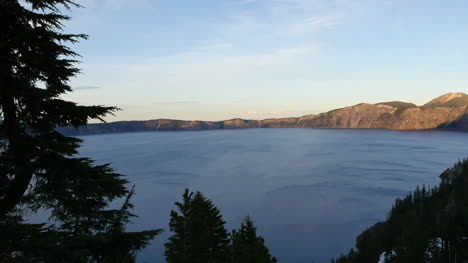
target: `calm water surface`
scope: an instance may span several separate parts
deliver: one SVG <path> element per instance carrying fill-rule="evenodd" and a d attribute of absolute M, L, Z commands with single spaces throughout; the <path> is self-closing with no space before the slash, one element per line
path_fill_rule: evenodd
<path fill-rule="evenodd" d="M 168 235 L 169 211 L 174 208 L 173 202 L 180 200 L 185 188 L 202 191 L 218 206 L 227 222 L 227 229 L 237 228 L 241 220 L 248 215 L 254 220 L 272 252 L 282 263 L 329 262 L 330 258 L 348 250 L 353 246 L 356 235 L 369 226 L 384 219 L 395 198 L 404 195 L 420 184 L 433 185 L 438 184 L 438 174 L 458 160 L 468 156 L 468 133 L 444 132 L 410 132 L 375 130 L 263 129 L 206 131 L 135 133 L 85 136 L 81 154 L 96 159 L 98 163 L 110 162 L 117 171 L 126 174 L 136 187 L 137 193 L 134 199 L 135 211 L 139 216 L 129 230 L 164 228 L 167 233 L 156 238 L 152 245 L 140 253 L 138 262 L 164 262 L 163 245 Z"/>

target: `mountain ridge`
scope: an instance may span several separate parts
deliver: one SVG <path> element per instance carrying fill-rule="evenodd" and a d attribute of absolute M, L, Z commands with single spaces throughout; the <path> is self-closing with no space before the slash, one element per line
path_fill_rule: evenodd
<path fill-rule="evenodd" d="M 70 127 L 59 128 L 59 131 L 67 135 L 79 135 L 128 132 L 157 131 L 202 130 L 227 129 L 264 128 L 346 128 L 408 130 L 429 130 L 434 129 L 443 130 L 468 131 L 468 95 L 461 93 L 449 93 L 438 97 L 421 106 L 406 102 L 398 101 L 383 102 L 374 104 L 362 103 L 317 114 L 311 114 L 298 117 L 278 118 L 271 118 L 260 120 L 252 120 L 237 118 L 221 121 L 191 121 L 167 119 L 157 119 L 142 121 L 122 121 L 107 123 L 93 124 L 77 129 Z"/>
<path fill-rule="evenodd" d="M 464 93 L 459 92 L 457 93 L 448 93 L 438 97 L 423 105 L 423 107 L 449 107 L 464 106 L 468 105 L 468 95 Z"/>

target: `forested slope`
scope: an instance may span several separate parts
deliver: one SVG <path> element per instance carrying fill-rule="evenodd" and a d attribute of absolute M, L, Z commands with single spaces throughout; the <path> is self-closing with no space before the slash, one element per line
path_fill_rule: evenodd
<path fill-rule="evenodd" d="M 433 263 L 468 262 L 468 159 L 459 162 L 452 168 L 445 171 L 440 175 L 441 181 L 438 186 L 430 188 L 424 187 L 417 187 L 413 194 L 408 194 L 405 198 L 396 200 L 385 222 L 378 223 L 365 231 L 357 237 L 356 248 L 332 262 L 337 263 L 405 263 L 428 262 Z"/>

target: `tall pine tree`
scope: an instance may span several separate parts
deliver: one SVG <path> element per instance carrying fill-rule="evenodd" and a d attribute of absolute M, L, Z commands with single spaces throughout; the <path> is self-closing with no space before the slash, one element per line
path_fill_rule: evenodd
<path fill-rule="evenodd" d="M 219 210 L 215 207 L 213 203 L 205 197 L 199 192 L 193 193 L 185 189 L 182 202 L 176 202 L 175 204 L 179 211 L 171 211 L 170 225 L 170 230 L 173 234 L 165 245 L 166 249 L 165 254 L 167 262 L 172 263 L 218 263 L 227 262 L 228 256 L 228 245 L 229 241 L 227 232 L 224 226 L 225 222 L 222 217 Z"/>
<path fill-rule="evenodd" d="M 276 258 L 271 256 L 268 249 L 264 243 L 264 239 L 260 236 L 257 235 L 256 228 L 253 223 L 248 216 L 241 224 L 241 228 L 238 230 L 233 230 L 231 236 L 231 242 L 230 246 L 231 250 L 230 255 L 231 258 L 230 263 L 275 263 L 277 262 Z"/>
<path fill-rule="evenodd" d="M 116 111 L 116 107 L 84 106 L 62 99 L 62 95 L 72 91 L 68 81 L 80 71 L 75 67 L 77 54 L 68 47 L 87 35 L 63 33 L 63 23 L 71 18 L 62 13 L 77 5 L 71 0 L 0 0 L 0 195 L 0 261 L 49 262 L 123 262 L 132 261 L 136 251 L 144 247 L 159 231 L 150 231 L 134 233 L 125 232 L 125 226 L 134 215 L 130 211 L 132 207 L 130 200 L 133 191 L 126 186 L 128 182 L 123 175 L 116 173 L 107 165 L 95 165 L 91 159 L 76 157 L 81 139 L 63 136 L 55 129 L 67 126 L 77 127 L 86 125 L 90 119 L 99 119 Z M 51 220 L 55 224 L 27 224 L 23 222 L 22 209 L 45 210 L 51 213 Z M 123 198 L 125 201 L 120 209 L 109 209 L 109 203 Z"/>

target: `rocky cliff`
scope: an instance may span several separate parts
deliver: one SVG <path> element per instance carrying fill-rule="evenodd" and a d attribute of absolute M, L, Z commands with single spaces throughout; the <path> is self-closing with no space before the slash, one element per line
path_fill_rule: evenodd
<path fill-rule="evenodd" d="M 463 93 L 448 93 L 432 100 L 429 102 L 423 105 L 423 107 L 453 107 L 464 106 L 468 105 L 468 95 L 467 95 Z"/>
<path fill-rule="evenodd" d="M 167 131 L 190 130 L 231 129 L 256 128 L 291 128 L 295 127 L 304 128 L 368 128 L 405 130 L 438 129 L 449 130 L 468 131 L 468 95 L 461 93 L 449 93 L 435 99 L 422 106 L 416 106 L 415 104 L 396 101 L 373 104 L 364 103 L 327 112 L 316 115 L 307 115 L 299 117 L 257 120 L 234 119 L 214 122 L 210 121 L 188 121 L 165 119 L 142 121 L 126 121 L 98 124 L 91 124 L 78 130 L 71 128 L 61 128 L 60 131 L 68 135 L 76 135 L 110 133 L 145 131 Z"/>
<path fill-rule="evenodd" d="M 450 107 L 437 107 L 433 108 L 419 107 L 414 107 L 403 109 L 382 104 L 361 104 L 344 108 L 317 115 L 304 123 L 298 127 L 311 128 L 368 128 L 385 129 L 408 130 L 431 129 L 459 129 L 466 126 L 466 114 L 468 114 L 468 106 Z"/>

